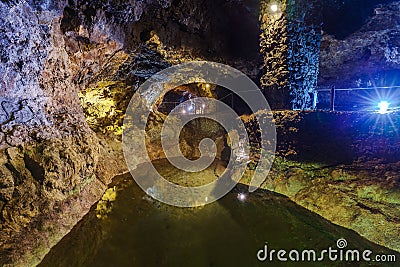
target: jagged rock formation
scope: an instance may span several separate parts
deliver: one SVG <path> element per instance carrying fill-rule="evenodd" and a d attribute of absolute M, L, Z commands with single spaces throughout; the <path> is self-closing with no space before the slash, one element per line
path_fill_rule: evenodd
<path fill-rule="evenodd" d="M 329 0 L 325 1 L 261 1 L 260 21 L 261 25 L 261 50 L 264 60 L 261 85 L 274 108 L 303 109 L 311 107 L 311 99 L 310 95 L 317 87 L 329 87 L 333 85 L 339 88 L 386 86 L 399 85 L 399 42 L 397 37 L 399 33 L 399 2 L 386 0 L 374 1 L 341 1 Z M 273 3 L 278 5 L 278 11 L 270 10 Z"/>
<path fill-rule="evenodd" d="M 255 79 L 258 73 L 258 41 L 257 16 L 251 2 L 217 0 L 210 5 L 202 1 L 157 1 L 61 1 L 1 1 L 0 6 L 0 75 L 0 125 L 0 224 L 0 264 L 9 263 L 16 265 L 31 265 L 37 263 L 44 255 L 88 210 L 93 203 L 98 200 L 113 176 L 126 169 L 121 151 L 121 145 L 114 134 L 118 134 L 124 109 L 133 93 L 142 82 L 156 72 L 173 64 L 195 59 L 211 59 L 237 66 Z M 250 14 L 246 22 L 238 21 L 236 12 Z M 236 49 L 244 42 L 249 49 Z M 235 27 L 243 29 L 237 33 Z"/>
<path fill-rule="evenodd" d="M 398 37 L 400 33 L 400 1 L 365 1 L 367 6 L 367 13 L 363 21 L 359 27 L 346 34 L 334 29 L 331 24 L 337 23 L 337 19 L 329 23 L 323 36 L 321 44 L 320 63 L 320 74 L 318 82 L 320 87 L 328 87 L 333 84 L 338 88 L 369 87 L 378 86 L 391 86 L 400 84 L 398 77 L 400 66 L 400 42 Z M 353 14 L 351 10 L 358 6 L 356 2 L 354 4 L 349 3 L 344 10 L 348 9 L 348 13 L 347 17 L 357 17 L 357 13 Z M 332 7 L 330 16 L 332 20 L 341 14 Z M 343 24 L 343 29 L 349 26 Z"/>

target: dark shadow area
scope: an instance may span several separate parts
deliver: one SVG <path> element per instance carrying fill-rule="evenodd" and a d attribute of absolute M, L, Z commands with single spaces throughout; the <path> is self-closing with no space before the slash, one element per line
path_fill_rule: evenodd
<path fill-rule="evenodd" d="M 234 1 L 218 0 L 214 1 L 198 0 L 190 2 L 179 0 L 175 0 L 170 7 L 162 10 L 158 8 L 149 9 L 141 18 L 139 22 L 133 22 L 127 29 L 127 35 L 125 39 L 125 48 L 128 50 L 134 50 L 138 43 L 146 41 L 150 38 L 150 31 L 156 33 L 162 43 L 173 48 L 186 48 L 193 49 L 203 56 L 209 59 L 216 58 L 247 59 L 253 60 L 259 58 L 259 32 L 258 19 L 259 1 L 254 0 Z M 197 23 L 203 23 L 201 27 Z"/>
<path fill-rule="evenodd" d="M 277 129 L 277 155 L 292 160 L 303 162 L 310 162 L 321 163 L 327 165 L 348 164 L 356 162 L 376 161 L 382 163 L 390 163 L 400 161 L 400 137 L 398 127 L 400 120 L 399 112 L 395 112 L 386 114 L 380 114 L 376 112 L 326 112 L 320 111 L 314 112 L 275 112 L 274 116 Z"/>
<path fill-rule="evenodd" d="M 374 8 L 381 4 L 390 3 L 394 0 L 346 0 L 342 1 L 334 0 L 330 0 L 325 3 L 323 10 L 323 29 L 327 34 L 334 35 L 338 39 L 344 39 L 355 32 L 360 29 L 371 16 L 374 15 Z"/>
<path fill-rule="evenodd" d="M 373 87 L 369 88 L 364 88 L 358 89 L 356 88 L 348 90 L 339 90 L 335 92 L 335 111 L 347 111 L 370 112 L 379 112 L 379 103 L 382 101 L 388 101 L 390 109 L 399 108 L 400 106 L 400 87 L 392 88 L 376 88 Z M 318 93 L 318 100 L 317 109 L 326 110 L 330 110 L 330 101 L 331 95 L 330 91 L 323 91 Z"/>
<path fill-rule="evenodd" d="M 244 100 L 237 95 L 237 94 L 230 90 L 220 86 L 218 86 L 217 89 L 218 100 L 224 103 L 230 107 L 240 116 L 246 114 L 251 114 L 253 113 L 251 109 Z"/>
<path fill-rule="evenodd" d="M 34 179 L 40 183 L 43 183 L 44 179 L 45 172 L 43 167 L 37 162 L 29 157 L 28 155 L 24 155 L 24 162 L 26 167 L 31 173 Z"/>
<path fill-rule="evenodd" d="M 69 7 L 66 7 L 64 10 L 62 20 L 61 18 L 60 28 L 63 33 L 65 33 L 68 31 L 73 31 L 77 32 L 81 23 L 80 18 L 79 20 L 79 15 L 77 11 Z"/>

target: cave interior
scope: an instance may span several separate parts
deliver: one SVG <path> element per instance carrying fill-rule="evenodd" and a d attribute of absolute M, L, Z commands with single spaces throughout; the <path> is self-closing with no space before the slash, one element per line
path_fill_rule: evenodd
<path fill-rule="evenodd" d="M 400 34 L 400 0 L 192 0 L 1 0 L 0 5 L 0 161 L 0 266 L 188 266 L 238 266 L 263 264 L 256 254 L 268 240 L 274 248 L 323 249 L 346 240 L 351 248 L 370 250 L 388 260 L 381 266 L 395 266 L 400 259 Z M 171 184 L 194 189 L 187 195 L 175 190 Z M 168 182 L 158 184 L 160 175 Z M 220 195 L 220 188 L 226 188 L 225 196 Z M 338 266 L 327 260 L 325 266 Z M 308 266 L 322 266 L 310 261 Z M 209 191 L 200 191 L 212 184 Z"/>

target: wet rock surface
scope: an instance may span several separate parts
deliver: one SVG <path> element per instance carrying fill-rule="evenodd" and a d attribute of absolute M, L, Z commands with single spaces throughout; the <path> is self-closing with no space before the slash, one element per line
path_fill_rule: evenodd
<path fill-rule="evenodd" d="M 84 215 L 103 192 L 113 176 L 123 171 L 125 167 L 121 163 L 123 159 L 112 147 L 112 141 L 106 142 L 99 139 L 93 134 L 86 134 L 27 144 L 23 146 L 7 148 L 1 158 L 0 172 L 2 177 L 0 191 L 1 215 L 0 254 L 1 264 L 10 263 L 25 265 L 30 265 L 38 262 L 45 253 Z"/>
<path fill-rule="evenodd" d="M 0 146 L 2 150 L 0 171 L 1 175 L 0 191 L 1 231 L 0 243 L 1 249 L 0 264 L 12 263 L 25 266 L 37 263 L 49 249 L 53 245 L 85 214 L 102 193 L 114 175 L 124 170 L 120 156 L 114 153 L 115 148 L 112 140 L 104 141 L 93 133 L 87 124 L 78 99 L 79 84 L 76 80 L 80 73 L 83 65 L 96 61 L 95 69 L 105 62 L 108 54 L 117 50 L 119 46 L 116 41 L 107 41 L 99 37 L 94 29 L 93 40 L 82 39 L 82 35 L 64 34 L 59 24 L 65 2 L 50 2 L 2 1 L 0 5 L 2 36 L 1 52 L 2 60 L 0 65 L 1 73 L 0 101 L 1 135 Z M 96 43 L 96 52 L 88 53 L 89 44 Z"/>

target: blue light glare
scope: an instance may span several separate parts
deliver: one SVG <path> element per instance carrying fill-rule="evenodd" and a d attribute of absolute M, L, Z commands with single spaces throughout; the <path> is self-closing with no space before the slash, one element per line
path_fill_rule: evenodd
<path fill-rule="evenodd" d="M 380 115 L 381 114 L 386 114 L 388 112 L 389 106 L 390 104 L 386 101 L 380 101 L 378 105 Z"/>

